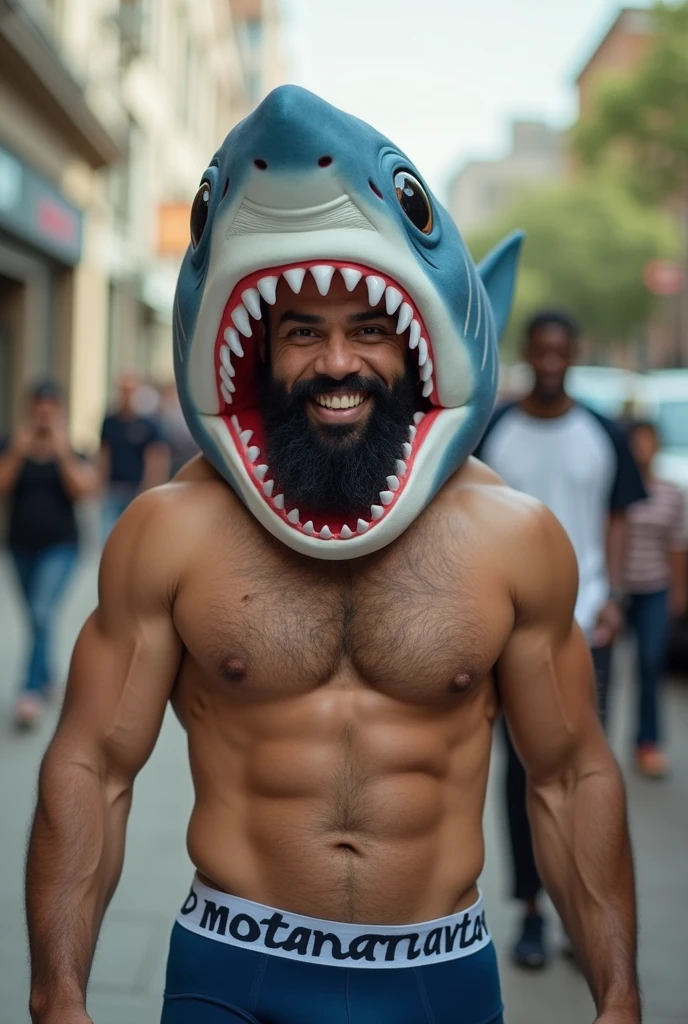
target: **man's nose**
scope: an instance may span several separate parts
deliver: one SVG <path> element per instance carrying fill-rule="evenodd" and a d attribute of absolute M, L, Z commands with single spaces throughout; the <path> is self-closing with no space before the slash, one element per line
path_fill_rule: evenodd
<path fill-rule="evenodd" d="M 352 374 L 360 373 L 362 368 L 362 361 L 360 355 L 343 332 L 338 330 L 331 333 L 318 354 L 314 368 L 318 375 L 326 375 L 338 380 Z"/>

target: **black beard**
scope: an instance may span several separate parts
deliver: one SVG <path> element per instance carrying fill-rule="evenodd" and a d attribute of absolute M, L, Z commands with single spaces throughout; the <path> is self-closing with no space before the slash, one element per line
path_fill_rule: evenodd
<path fill-rule="evenodd" d="M 264 373 L 261 392 L 266 438 L 266 459 L 289 506 L 295 506 L 308 513 L 336 513 L 369 519 L 371 504 L 380 504 L 380 491 L 386 489 L 386 476 L 396 474 L 395 462 L 403 457 L 402 445 L 409 440 L 409 427 L 414 420 L 416 387 L 412 370 L 408 366 L 404 375 L 389 389 L 381 380 L 352 374 L 339 381 L 323 375 L 313 380 L 296 382 L 289 393 L 283 382 L 272 377 L 268 367 Z M 356 424 L 314 426 L 306 413 L 306 403 L 316 395 L 333 391 L 366 392 L 374 400 L 374 406 L 368 421 L 363 428 Z"/>

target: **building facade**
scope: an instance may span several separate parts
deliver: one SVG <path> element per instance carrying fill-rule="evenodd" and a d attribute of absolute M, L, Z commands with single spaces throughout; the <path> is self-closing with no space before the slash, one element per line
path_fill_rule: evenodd
<path fill-rule="evenodd" d="M 564 148 L 561 134 L 543 122 L 533 121 L 517 121 L 512 124 L 510 149 L 505 158 L 487 161 L 473 161 L 466 164 L 450 182 L 448 204 L 451 213 L 463 234 L 479 231 L 498 218 L 523 191 L 557 180 L 562 176 L 564 165 Z"/>
<path fill-rule="evenodd" d="M 90 448 L 96 443 L 100 421 L 118 373 L 130 368 L 161 384 L 172 378 L 171 313 L 177 273 L 189 239 L 188 215 L 203 169 L 228 132 L 280 78 L 278 9 L 267 0 L 236 11 L 230 0 L 0 0 L 0 382 L 0 434 L 15 422 L 25 383 L 49 372 L 69 388 L 71 425 L 76 443 Z M 31 53 L 21 33 L 34 41 Z"/>

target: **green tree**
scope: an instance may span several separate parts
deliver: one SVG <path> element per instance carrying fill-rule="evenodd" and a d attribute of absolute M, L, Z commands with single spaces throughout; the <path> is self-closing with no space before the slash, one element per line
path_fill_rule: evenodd
<path fill-rule="evenodd" d="M 674 213 L 681 241 L 679 258 L 684 269 L 684 288 L 677 300 L 675 351 L 678 362 L 685 363 L 688 353 L 688 2 L 671 7 L 662 3 L 653 10 L 655 36 L 644 60 L 634 74 L 608 81 L 600 88 L 593 113 L 574 129 L 573 142 L 584 162 L 591 166 L 606 163 L 646 202 L 664 205 Z"/>
<path fill-rule="evenodd" d="M 591 167 L 604 161 L 613 163 L 617 173 L 625 177 L 640 198 L 652 202 L 678 201 L 685 205 L 688 201 L 688 2 L 675 7 L 659 4 L 653 11 L 655 36 L 644 60 L 633 74 L 606 80 L 600 87 L 593 113 L 577 125 L 573 132 L 574 145 L 585 162 Z"/>
<path fill-rule="evenodd" d="M 668 216 L 644 205 L 612 181 L 588 174 L 582 179 L 542 192 L 525 194 L 499 222 L 486 231 L 466 239 L 472 254 L 477 261 L 504 235 L 515 228 L 522 228 L 526 235 L 513 312 L 504 343 L 505 351 L 513 353 L 518 349 L 524 319 L 540 305 L 563 307 L 579 319 L 587 335 L 599 343 L 628 340 L 635 330 L 647 323 L 655 300 L 642 284 L 642 272 L 649 259 L 674 255 L 676 248 L 675 231 Z"/>

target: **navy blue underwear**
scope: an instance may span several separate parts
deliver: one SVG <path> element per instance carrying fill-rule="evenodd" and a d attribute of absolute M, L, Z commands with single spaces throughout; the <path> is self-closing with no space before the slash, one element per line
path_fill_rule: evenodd
<path fill-rule="evenodd" d="M 486 926 L 482 902 L 451 917 L 404 927 L 360 925 L 314 919 L 253 903 L 207 888 L 196 880 L 175 924 L 171 938 L 162 1024 L 401 1024 L 504 1024 L 496 955 Z"/>

